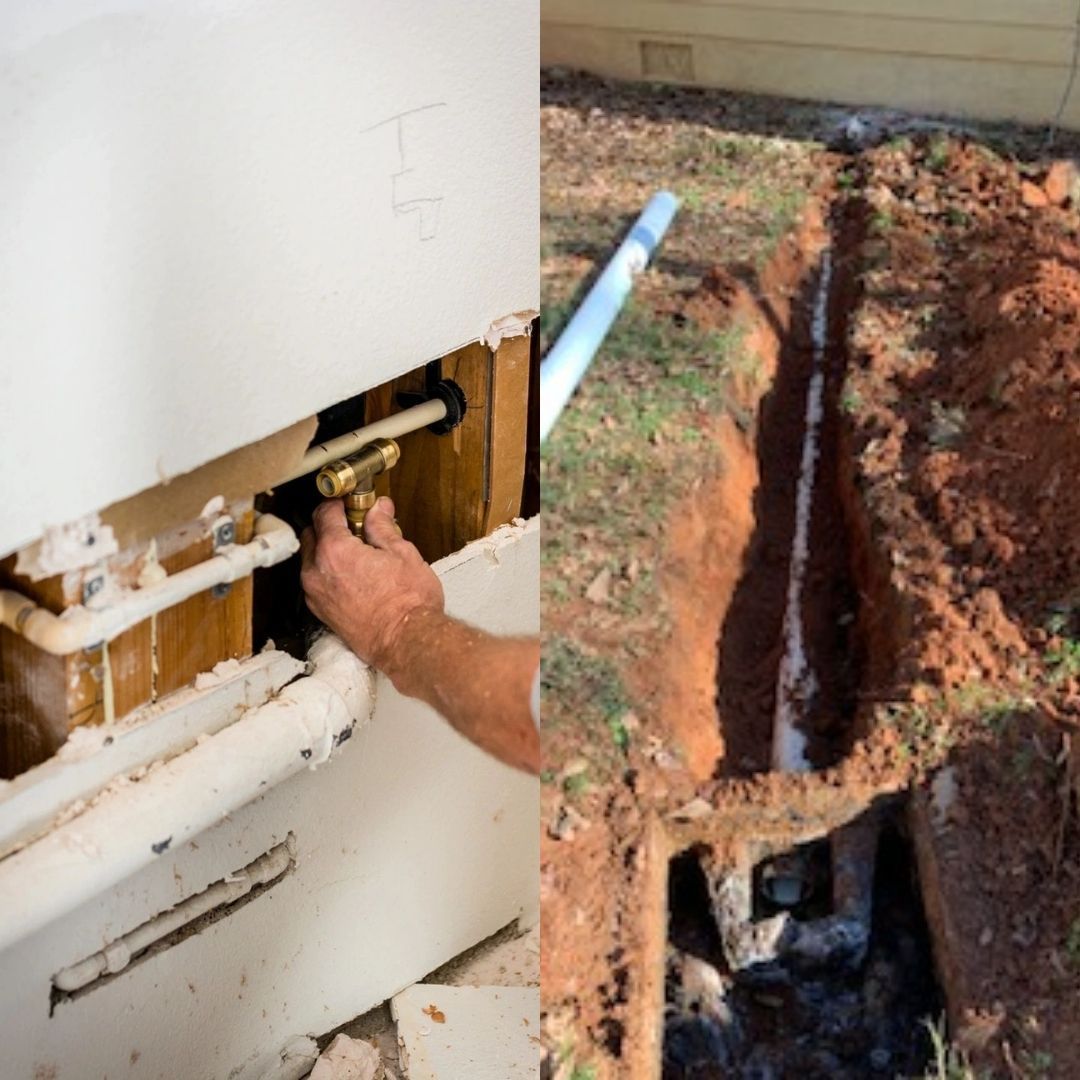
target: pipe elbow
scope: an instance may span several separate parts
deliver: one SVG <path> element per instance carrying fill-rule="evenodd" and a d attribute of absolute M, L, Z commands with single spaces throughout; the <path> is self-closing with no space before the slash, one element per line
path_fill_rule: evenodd
<path fill-rule="evenodd" d="M 60 656 L 69 655 L 104 640 L 107 636 L 99 624 L 97 616 L 81 606 L 68 609 L 62 617 L 34 604 L 34 609 L 22 617 L 20 633 L 32 644 L 50 654 Z"/>
<path fill-rule="evenodd" d="M 274 515 L 266 513 L 258 516 L 255 523 L 252 547 L 257 549 L 255 553 L 254 565 L 261 568 L 270 567 L 285 560 L 298 551 L 301 545 L 294 530 L 286 522 Z"/>

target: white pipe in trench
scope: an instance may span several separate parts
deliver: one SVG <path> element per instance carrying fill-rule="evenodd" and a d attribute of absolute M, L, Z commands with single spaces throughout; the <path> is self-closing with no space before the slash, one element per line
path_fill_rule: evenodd
<path fill-rule="evenodd" d="M 820 274 L 813 312 L 811 330 L 813 351 L 811 376 L 806 399 L 805 428 L 796 503 L 796 524 L 791 557 L 783 630 L 785 642 L 779 670 L 772 740 L 772 768 L 778 771 L 807 771 L 812 766 L 806 756 L 807 738 L 798 725 L 805 722 L 809 705 L 817 692 L 817 682 L 806 653 L 803 622 L 803 588 L 809 556 L 809 536 L 819 450 L 820 428 L 823 415 L 824 367 L 828 329 L 828 303 L 833 271 L 831 251 L 822 253 Z"/>

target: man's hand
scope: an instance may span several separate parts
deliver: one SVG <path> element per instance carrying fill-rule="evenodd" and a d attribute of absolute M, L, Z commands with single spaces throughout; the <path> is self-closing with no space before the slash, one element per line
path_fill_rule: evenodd
<path fill-rule="evenodd" d="M 349 532 L 341 500 L 327 500 L 317 507 L 313 516 L 313 529 L 306 529 L 301 537 L 302 555 L 301 581 L 310 610 L 325 623 L 364 661 L 394 677 L 393 660 L 400 654 L 400 640 L 410 618 L 444 611 L 444 597 L 441 582 L 413 545 L 399 535 L 394 522 L 394 506 L 390 499 L 382 496 L 364 518 L 365 544 Z"/>
<path fill-rule="evenodd" d="M 394 524 L 394 509 L 391 500 L 381 497 L 365 518 L 366 546 L 349 532 L 341 501 L 329 500 L 315 509 L 313 527 L 302 534 L 302 583 L 311 611 L 335 631 L 359 657 L 387 675 L 400 693 L 425 701 L 465 737 L 508 765 L 534 773 L 540 770 L 539 732 L 530 711 L 530 693 L 539 665 L 539 642 L 535 639 L 497 637 L 446 616 L 441 582 L 413 545 L 400 537 Z"/>

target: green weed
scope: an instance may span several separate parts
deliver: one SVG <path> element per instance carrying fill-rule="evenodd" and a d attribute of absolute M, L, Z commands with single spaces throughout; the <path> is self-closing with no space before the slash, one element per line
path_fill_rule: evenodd
<path fill-rule="evenodd" d="M 928 1019 L 923 1021 L 930 1038 L 933 1052 L 933 1061 L 921 1080 L 978 1080 L 977 1075 L 963 1052 L 949 1041 L 946 1033 L 944 1017 L 935 1022 Z"/>
<path fill-rule="evenodd" d="M 1044 661 L 1048 669 L 1050 682 L 1055 685 L 1080 676 L 1080 639 L 1065 638 L 1059 643 L 1048 649 L 1044 655 Z"/>
<path fill-rule="evenodd" d="M 950 154 L 950 145 L 948 136 L 940 134 L 935 136 L 930 140 L 927 150 L 925 160 L 927 167 L 936 172 L 942 171 L 948 162 Z"/>

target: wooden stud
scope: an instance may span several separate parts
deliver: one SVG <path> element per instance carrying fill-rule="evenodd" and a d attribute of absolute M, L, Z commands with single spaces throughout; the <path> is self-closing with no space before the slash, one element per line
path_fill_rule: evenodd
<path fill-rule="evenodd" d="M 250 576 L 230 585 L 225 596 L 214 596 L 212 590 L 207 590 L 155 616 L 156 669 L 154 700 L 190 684 L 198 673 L 209 671 L 221 660 L 245 658 L 251 654 L 252 644 L 251 619 L 253 584 Z M 204 561 L 213 555 L 213 537 L 206 536 L 183 550 L 160 561 L 167 572 L 173 573 Z M 247 543 L 253 534 L 254 515 L 249 499 L 246 510 L 236 515 L 236 543 Z"/>
<path fill-rule="evenodd" d="M 524 335 L 503 340 L 494 356 L 492 366 L 492 393 L 489 414 L 489 485 L 482 534 L 486 535 L 496 528 L 513 520 L 520 512 L 527 446 L 530 367 L 530 338 Z"/>

